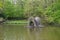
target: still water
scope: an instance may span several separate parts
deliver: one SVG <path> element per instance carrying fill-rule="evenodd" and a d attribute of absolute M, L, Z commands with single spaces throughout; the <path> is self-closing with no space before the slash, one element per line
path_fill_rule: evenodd
<path fill-rule="evenodd" d="M 27 28 L 25 24 L 21 24 L 17 25 L 0 25 L 0 40 L 60 40 L 60 27 L 46 26 L 48 27 L 39 28 L 39 30 L 37 31 L 35 30 L 31 32 L 30 33 L 29 28 Z"/>
<path fill-rule="evenodd" d="M 30 32 L 28 28 L 27 29 L 25 25 L 0 25 L 0 30 L 1 32 L 0 37 L 1 35 L 0 40 L 40 40 L 40 32 L 38 31 L 34 31 Z"/>

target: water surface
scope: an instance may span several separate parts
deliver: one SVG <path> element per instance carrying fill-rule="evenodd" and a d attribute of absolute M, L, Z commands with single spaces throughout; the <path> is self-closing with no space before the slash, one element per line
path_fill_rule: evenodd
<path fill-rule="evenodd" d="M 28 28 L 27 29 L 25 24 L 22 25 L 0 25 L 0 40 L 60 40 L 60 27 L 47 27 L 41 28 L 37 31 L 35 30 L 31 32 L 30 32 Z"/>

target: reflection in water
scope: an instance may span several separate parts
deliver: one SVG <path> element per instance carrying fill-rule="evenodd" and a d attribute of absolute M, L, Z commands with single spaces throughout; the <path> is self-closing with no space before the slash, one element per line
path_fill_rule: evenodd
<path fill-rule="evenodd" d="M 24 25 L 3 25 L 3 31 L 4 31 L 4 40 L 40 40 L 40 31 L 35 31 L 35 30 L 33 32 L 28 31 L 28 28 L 25 28 Z M 0 31 L 2 31 L 1 29 Z M 1 27 L 1 26 L 0 26 Z M 2 28 L 1 28 L 2 29 Z M 2 33 L 1 34 L 2 34 Z M 0 37 L 1 38 L 1 37 Z"/>
<path fill-rule="evenodd" d="M 35 30 L 31 32 L 29 29 L 27 30 L 30 40 L 41 40 L 40 35 L 41 30 L 42 32 L 42 28 L 37 29 L 39 30 L 33 29 Z"/>
<path fill-rule="evenodd" d="M 3 40 L 3 36 L 4 38 L 3 34 L 4 30 L 3 32 L 3 25 L 0 25 L 0 40 Z"/>

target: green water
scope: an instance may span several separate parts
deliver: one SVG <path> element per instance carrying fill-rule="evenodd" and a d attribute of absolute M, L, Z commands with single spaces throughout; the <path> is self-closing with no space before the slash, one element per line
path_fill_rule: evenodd
<path fill-rule="evenodd" d="M 40 28 L 38 31 L 34 30 L 35 31 L 30 32 L 28 28 L 26 28 L 26 25 L 0 25 L 0 40 L 60 40 L 60 27 L 50 27 L 52 26 Z"/>

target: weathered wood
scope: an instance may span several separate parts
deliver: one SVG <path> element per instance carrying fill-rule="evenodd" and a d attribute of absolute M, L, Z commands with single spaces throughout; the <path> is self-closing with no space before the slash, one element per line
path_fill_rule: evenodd
<path fill-rule="evenodd" d="M 28 19 L 29 23 L 28 21 L 28 26 L 30 31 L 37 30 L 38 30 L 44 26 L 41 24 L 41 18 L 37 16 L 33 17 L 31 17 Z M 32 20 L 33 23 L 31 23 Z"/>
<path fill-rule="evenodd" d="M 28 18 L 28 27 L 30 31 L 33 31 L 34 29 L 35 24 L 34 17 L 32 16 Z"/>

